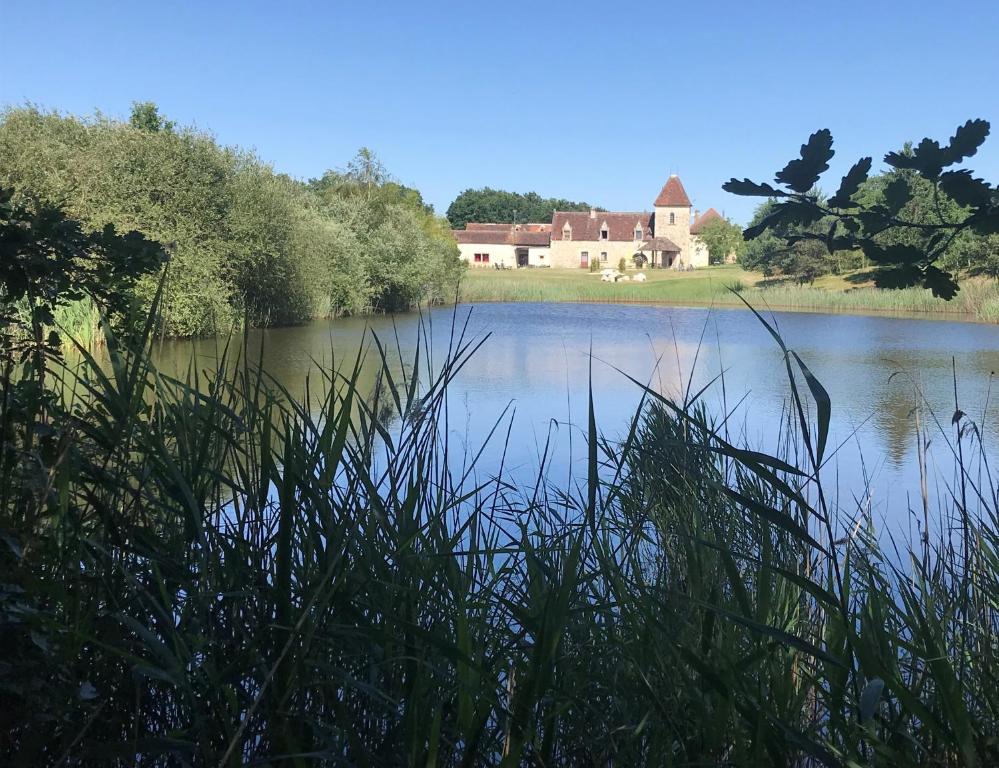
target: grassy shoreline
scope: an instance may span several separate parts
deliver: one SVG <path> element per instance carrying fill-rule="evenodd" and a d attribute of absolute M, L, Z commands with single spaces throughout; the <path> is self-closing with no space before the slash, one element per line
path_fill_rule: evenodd
<path fill-rule="evenodd" d="M 646 271 L 646 283 L 602 283 L 597 276 L 578 270 L 470 270 L 463 280 L 459 292 L 460 303 L 519 302 L 602 303 L 705 306 L 716 305 L 742 307 L 741 299 L 732 293 L 732 288 L 753 305 L 777 310 L 903 316 L 992 323 L 999 322 L 999 286 L 989 281 L 974 280 L 964 282 L 957 298 L 949 302 L 934 297 L 925 289 L 880 290 L 868 284 L 855 286 L 842 277 L 826 275 L 811 286 L 779 284 L 760 287 L 763 277 L 734 266 L 722 266 L 681 273 L 666 271 Z"/>

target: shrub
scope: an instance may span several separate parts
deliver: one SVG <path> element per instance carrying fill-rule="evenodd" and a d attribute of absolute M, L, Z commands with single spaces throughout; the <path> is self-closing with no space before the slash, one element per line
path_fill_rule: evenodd
<path fill-rule="evenodd" d="M 173 245 L 170 272 L 164 295 L 160 333 L 182 337 L 225 332 L 245 320 L 255 326 L 294 324 L 315 316 L 406 308 L 422 302 L 451 300 L 462 266 L 447 227 L 424 206 L 419 194 L 380 177 L 374 186 L 362 184 L 350 174 L 338 176 L 336 186 L 327 181 L 306 184 L 277 173 L 251 153 L 221 146 L 210 135 L 163 120 L 152 105 L 141 104 L 127 123 L 100 117 L 87 121 L 30 107 L 6 110 L 0 117 L 0 184 L 14 188 L 19 196 L 61 205 L 89 231 L 112 224 L 120 231 L 135 230 L 156 241 Z M 158 283 L 150 277 L 136 285 L 133 298 L 148 307 Z"/>

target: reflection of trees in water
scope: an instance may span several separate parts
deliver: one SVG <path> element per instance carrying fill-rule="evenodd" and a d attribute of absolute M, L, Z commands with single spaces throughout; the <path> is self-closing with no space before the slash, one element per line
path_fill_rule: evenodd
<path fill-rule="evenodd" d="M 916 447 L 916 416 L 915 409 L 921 404 L 918 392 L 918 382 L 909 371 L 893 371 L 884 385 L 874 389 L 872 407 L 877 434 L 884 435 L 883 452 L 894 467 L 902 467 L 907 457 Z"/>
<path fill-rule="evenodd" d="M 916 365 L 901 366 L 884 358 L 881 363 L 885 371 L 893 370 L 885 385 L 874 389 L 873 422 L 884 437 L 884 452 L 895 467 L 901 467 L 915 451 L 917 443 L 917 419 L 921 425 L 924 440 L 928 441 L 930 455 L 949 464 L 952 458 L 946 443 L 954 440 L 956 436 L 951 424 L 955 411 L 954 394 L 954 372 L 948 359 L 945 364 L 921 365 L 915 360 Z M 996 401 L 999 392 L 993 392 L 993 354 L 971 356 L 968 367 L 957 367 L 958 407 L 983 435 L 985 442 L 999 430 L 999 405 Z"/>
<path fill-rule="evenodd" d="M 158 368 L 165 374 L 183 378 L 190 366 L 200 372 L 217 370 L 222 360 L 229 366 L 236 364 L 261 368 L 272 386 L 314 409 L 325 400 L 330 386 L 338 386 L 345 377 L 351 377 L 360 355 L 361 361 L 357 378 L 357 391 L 370 394 L 369 403 L 393 400 L 385 382 L 380 380 L 382 361 L 371 335 L 368 323 L 354 318 L 330 323 L 319 322 L 297 327 L 250 331 L 246 338 L 236 333 L 227 345 L 224 339 L 211 338 L 170 342 L 157 347 L 153 352 Z M 397 355 L 386 354 L 386 363 L 394 381 L 401 382 L 405 377 L 404 365 Z"/>

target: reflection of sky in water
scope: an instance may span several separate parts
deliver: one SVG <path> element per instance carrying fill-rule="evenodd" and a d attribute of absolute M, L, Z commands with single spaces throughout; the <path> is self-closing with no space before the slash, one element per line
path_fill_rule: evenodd
<path fill-rule="evenodd" d="M 552 429 L 554 452 L 549 477 L 561 482 L 571 470 L 579 477 L 585 476 L 585 434 L 590 348 L 593 353 L 592 379 L 598 425 L 608 436 L 623 433 L 641 394 L 615 367 L 669 395 L 698 390 L 725 369 L 725 387 L 716 382 L 703 396 L 709 410 L 718 415 L 740 403 L 728 426 L 753 446 L 772 449 L 788 390 L 783 361 L 774 341 L 749 311 L 576 304 L 487 304 L 474 307 L 468 333 L 491 336 L 460 374 L 449 393 L 450 438 L 473 454 L 508 405 L 514 418 L 506 466 L 517 482 L 533 480 L 547 436 Z M 994 403 L 985 410 L 991 372 L 999 369 L 999 328 L 988 325 L 861 316 L 780 313 L 775 317 L 787 344 L 797 352 L 828 390 L 834 404 L 830 447 L 845 443 L 829 466 L 829 479 L 838 482 L 841 505 L 863 490 L 864 472 L 872 479 L 875 511 L 899 519 L 907 505 L 918 506 L 919 486 L 913 408 L 917 383 L 951 438 L 953 405 L 952 356 L 956 365 L 961 408 L 982 425 L 991 457 L 999 419 Z M 366 326 L 395 348 L 397 332 L 404 360 L 411 361 L 417 331 L 418 315 L 338 320 L 252 334 L 265 339 L 264 362 L 266 370 L 297 396 L 304 393 L 305 373 L 313 362 L 351 366 Z M 933 430 L 930 452 L 931 494 L 952 476 L 950 453 L 940 432 Z M 446 354 L 453 312 L 442 308 L 429 314 L 434 356 Z M 499 467 L 505 425 L 482 454 L 480 478 Z M 174 344 L 164 350 L 165 362 L 183 365 L 190 356 L 190 344 Z M 214 342 L 197 342 L 198 355 L 214 358 Z M 367 370 L 362 386 L 373 386 L 373 373 Z"/>

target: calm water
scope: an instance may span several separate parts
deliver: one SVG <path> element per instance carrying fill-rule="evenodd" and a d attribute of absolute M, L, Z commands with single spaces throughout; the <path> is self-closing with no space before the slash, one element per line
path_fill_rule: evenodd
<path fill-rule="evenodd" d="M 458 309 L 460 320 L 471 310 L 468 334 L 488 339 L 459 376 L 448 396 L 451 438 L 474 453 L 505 410 L 514 423 L 506 467 L 522 482 L 533 480 L 547 435 L 552 434 L 556 453 L 548 473 L 553 480 L 585 475 L 585 426 L 591 347 L 593 356 L 592 377 L 598 426 L 608 436 L 623 433 L 641 394 L 615 367 L 667 394 L 696 391 L 724 370 L 724 383 L 711 386 L 702 398 L 716 415 L 731 410 L 730 429 L 754 447 L 772 447 L 789 390 L 779 349 L 755 317 L 745 310 L 573 304 L 486 304 Z M 954 411 L 953 361 L 956 368 L 960 407 L 980 426 L 988 455 L 994 458 L 999 406 L 989 395 L 993 371 L 999 370 L 999 327 L 979 324 L 862 316 L 780 313 L 773 315 L 784 337 L 827 388 L 833 400 L 831 447 L 840 446 L 828 469 L 844 508 L 869 485 L 874 514 L 904 525 L 906 508 L 920 505 L 913 406 L 923 397 L 945 430 L 932 429 L 929 456 L 931 493 L 944 491 L 953 474 L 951 417 Z M 250 348 L 263 347 L 264 368 L 293 393 L 304 395 L 306 374 L 315 363 L 351 365 L 368 328 L 394 344 L 397 335 L 403 358 L 411 361 L 421 319 L 416 314 L 319 322 L 302 327 L 250 332 Z M 211 341 L 166 345 L 160 365 L 182 369 L 188 364 L 193 347 L 204 367 L 210 367 L 218 343 Z M 437 357 L 447 351 L 454 311 L 440 308 L 423 319 Z M 501 444 L 486 449 L 480 466 L 484 475 L 499 467 Z"/>

